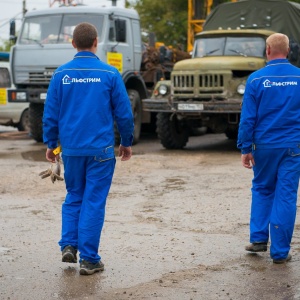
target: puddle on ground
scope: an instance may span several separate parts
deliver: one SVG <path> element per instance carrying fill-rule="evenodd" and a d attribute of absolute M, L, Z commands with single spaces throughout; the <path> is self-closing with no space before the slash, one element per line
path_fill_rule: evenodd
<path fill-rule="evenodd" d="M 46 152 L 43 148 L 42 150 L 32 151 L 22 152 L 21 155 L 23 159 L 31 161 L 38 161 L 47 162 L 45 155 L 46 155 Z"/>
<path fill-rule="evenodd" d="M 10 249 L 9 248 L 1 247 L 0 248 L 0 253 L 4 253 L 9 251 Z"/>

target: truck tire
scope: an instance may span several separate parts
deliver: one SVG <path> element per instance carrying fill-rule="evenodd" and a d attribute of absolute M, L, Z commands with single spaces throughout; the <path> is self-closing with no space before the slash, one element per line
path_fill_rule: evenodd
<path fill-rule="evenodd" d="M 189 129 L 182 121 L 178 120 L 176 116 L 171 117 L 171 113 L 158 113 L 157 116 L 157 122 L 156 122 L 158 138 L 160 139 L 162 145 L 167 149 L 181 149 L 185 147 L 188 141 L 189 137 Z"/>
<path fill-rule="evenodd" d="M 17 127 L 18 131 L 30 131 L 30 127 L 29 114 L 29 109 L 27 109 L 29 108 L 25 109 L 22 113 L 19 123 L 18 122 Z"/>
<path fill-rule="evenodd" d="M 43 140 L 42 117 L 43 119 L 44 104 L 38 103 L 30 103 L 29 108 L 29 114 L 30 130 L 30 134 L 33 139 L 38 142 L 42 142 Z"/>
<path fill-rule="evenodd" d="M 140 136 L 141 130 L 142 110 L 142 106 L 140 96 L 138 92 L 136 90 L 128 89 L 127 91 L 131 104 L 134 120 L 134 131 L 133 144 L 134 144 L 138 143 Z"/>
<path fill-rule="evenodd" d="M 142 110 L 142 106 L 139 94 L 136 90 L 128 89 L 127 91 L 131 104 L 132 111 L 134 119 L 134 130 L 133 145 L 138 143 L 140 136 L 141 130 Z M 120 143 L 120 135 L 117 128 L 116 123 L 114 129 L 115 133 L 115 145 L 119 145 Z"/>
<path fill-rule="evenodd" d="M 225 133 L 226 137 L 231 140 L 237 140 L 238 136 L 238 130 L 226 130 Z"/>

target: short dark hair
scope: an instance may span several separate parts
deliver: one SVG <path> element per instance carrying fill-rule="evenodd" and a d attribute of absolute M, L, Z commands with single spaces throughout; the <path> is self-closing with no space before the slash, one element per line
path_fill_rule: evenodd
<path fill-rule="evenodd" d="M 75 44 L 78 49 L 90 49 L 93 45 L 94 42 L 98 35 L 97 30 L 95 26 L 89 23 L 84 22 L 79 24 L 75 27 L 73 34 L 73 39 Z"/>

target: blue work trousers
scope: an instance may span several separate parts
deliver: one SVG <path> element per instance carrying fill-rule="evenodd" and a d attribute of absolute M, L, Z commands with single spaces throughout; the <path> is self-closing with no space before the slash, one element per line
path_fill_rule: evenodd
<path fill-rule="evenodd" d="M 271 244 L 270 251 L 270 256 L 274 259 L 282 259 L 286 258 L 290 250 L 290 245 L 293 233 L 296 215 L 297 195 L 300 172 L 300 149 L 297 144 L 296 148 L 280 149 L 260 149 L 259 147 L 253 151 L 255 166 L 253 167 L 254 175 L 252 183 L 252 198 L 250 228 L 250 243 L 261 242 L 268 242 L 270 233 Z"/>
<path fill-rule="evenodd" d="M 64 169 L 64 175 L 67 192 L 65 200 L 62 206 L 62 228 L 61 239 L 59 242 L 62 251 L 65 246 L 70 245 L 77 249 L 80 254 L 80 261 L 83 259 L 93 263 L 98 262 L 101 258 L 98 253 L 102 228 L 104 223 L 106 202 L 113 176 L 115 165 L 115 157 L 103 161 L 99 158 L 95 156 L 69 156 L 63 155 Z"/>

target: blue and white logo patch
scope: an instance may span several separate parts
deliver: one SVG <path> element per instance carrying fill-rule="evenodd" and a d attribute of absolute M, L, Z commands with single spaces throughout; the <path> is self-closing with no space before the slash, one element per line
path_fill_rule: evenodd
<path fill-rule="evenodd" d="M 65 75 L 62 80 L 63 84 L 80 83 L 97 83 L 101 82 L 101 78 L 72 78 L 67 75 Z"/>
<path fill-rule="evenodd" d="M 297 86 L 298 84 L 298 82 L 296 81 L 275 81 L 271 82 L 270 80 L 266 79 L 263 83 L 263 85 L 265 88 L 276 87 L 294 86 Z"/>

